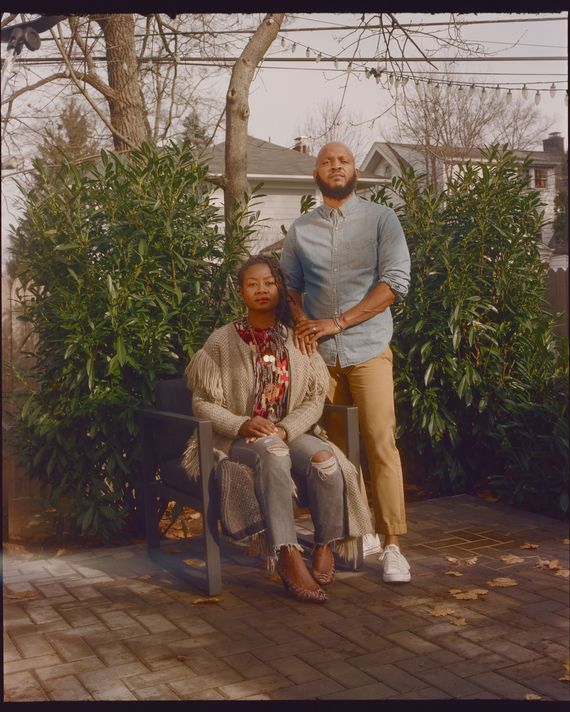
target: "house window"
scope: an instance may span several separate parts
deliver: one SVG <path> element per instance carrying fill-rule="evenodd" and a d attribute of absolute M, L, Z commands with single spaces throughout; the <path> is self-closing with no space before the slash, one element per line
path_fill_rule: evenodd
<path fill-rule="evenodd" d="M 547 188 L 547 170 L 544 168 L 535 168 L 535 184 L 534 188 L 541 189 Z"/>

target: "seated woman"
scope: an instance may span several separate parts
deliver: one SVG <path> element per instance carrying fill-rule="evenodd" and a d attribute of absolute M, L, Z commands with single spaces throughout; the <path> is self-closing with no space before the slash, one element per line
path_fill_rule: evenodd
<path fill-rule="evenodd" d="M 328 598 L 322 587 L 336 578 L 331 544 L 347 559 L 355 557 L 357 538 L 372 530 L 368 507 L 361 497 L 357 471 L 340 450 L 326 440 L 322 432 L 318 438 L 312 433 L 322 413 L 328 384 L 328 372 L 320 354 L 304 355 L 293 343 L 290 312 L 284 278 L 277 261 L 272 256 L 254 255 L 242 266 L 238 274 L 239 290 L 247 309 L 247 316 L 215 330 L 192 359 L 186 370 L 189 385 L 193 392 L 193 411 L 196 416 L 212 421 L 215 447 L 231 459 L 249 466 L 253 472 L 255 494 L 261 510 L 272 555 L 285 588 L 298 600 L 320 603 Z M 297 493 L 307 504 L 313 520 L 315 543 L 310 573 L 304 562 L 295 532 L 293 497 Z M 196 440 L 191 438 L 185 457 L 185 466 L 191 473 L 196 455 Z"/>

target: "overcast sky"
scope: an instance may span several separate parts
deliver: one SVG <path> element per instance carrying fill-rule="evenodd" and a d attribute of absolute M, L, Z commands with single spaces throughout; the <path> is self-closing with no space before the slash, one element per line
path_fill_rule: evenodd
<path fill-rule="evenodd" d="M 308 47 L 312 57 L 350 57 L 355 51 L 356 32 L 351 36 L 334 29 L 334 25 L 355 24 L 356 14 L 320 14 L 290 15 L 277 40 L 271 48 L 266 61 L 254 80 L 250 97 L 249 134 L 285 146 L 291 146 L 308 119 L 328 99 L 338 106 L 343 102 L 362 125 L 367 142 L 387 139 L 394 124 L 390 111 L 395 95 L 371 78 L 366 80 L 363 68 L 376 66 L 359 58 L 375 57 L 376 41 L 372 39 L 360 44 L 353 62 L 354 70 L 347 79 L 347 64 L 339 63 L 337 72 L 330 62 L 271 62 L 272 57 L 304 57 Z M 526 57 L 525 61 L 466 62 L 451 64 L 436 61 L 438 57 L 452 57 L 454 52 L 449 48 L 441 48 L 433 59 L 435 67 L 418 64 L 411 64 L 412 71 L 417 72 L 427 69 L 434 71 L 450 70 L 467 77 L 469 84 L 500 86 L 500 91 L 506 92 L 509 87 L 516 96 L 525 82 L 529 90 L 529 107 L 533 106 L 537 89 L 541 91 L 540 112 L 554 120 L 552 131 L 559 131 L 568 140 L 568 117 L 564 99 L 567 88 L 567 61 L 543 61 L 535 58 L 550 56 L 567 57 L 567 13 L 536 13 L 532 15 L 499 13 L 456 16 L 461 20 L 521 20 L 527 17 L 540 18 L 558 16 L 558 21 L 507 22 L 466 25 L 462 27 L 462 37 L 479 43 L 497 58 Z M 14 222 L 14 204 L 15 192 L 9 171 L 2 171 L 2 266 L 5 262 L 6 232 L 8 223 Z M 447 21 L 449 14 L 397 14 L 399 23 Z M 228 75 L 227 70 L 211 83 L 211 90 L 223 98 L 227 89 Z M 295 27 L 329 27 L 331 31 L 294 32 Z M 406 57 L 419 54 L 409 45 L 405 51 Z M 410 81 L 404 91 L 415 93 L 414 82 Z M 548 92 L 553 82 L 557 90 L 553 99 Z M 290 48 L 293 42 L 297 45 L 294 54 Z M 258 16 L 252 14 L 252 26 Z M 442 27 L 430 29 L 441 33 Z M 2 56 L 7 47 L 2 44 Z M 340 43 L 341 33 L 345 39 Z"/>

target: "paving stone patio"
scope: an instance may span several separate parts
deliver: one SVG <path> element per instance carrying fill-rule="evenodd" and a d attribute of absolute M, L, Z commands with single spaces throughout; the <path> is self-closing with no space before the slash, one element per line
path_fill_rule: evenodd
<path fill-rule="evenodd" d="M 260 560 L 248 556 L 245 549 L 225 540 L 222 545 L 224 589 L 217 603 L 195 603 L 202 591 L 176 577 L 148 558 L 144 544 L 94 549 L 25 561 L 20 555 L 4 554 L 4 701 L 271 700 L 537 699 L 563 701 L 570 699 L 569 673 L 568 556 L 568 524 L 467 495 L 408 503 L 409 534 L 401 541 L 414 575 L 410 584 L 382 584 L 377 554 L 368 558 L 361 571 L 340 570 L 326 605 L 301 604 L 288 597 L 279 581 L 268 577 Z M 199 540 L 167 543 L 168 556 L 187 561 L 189 569 L 201 570 Z M 455 598 L 448 589 L 486 590 L 475 598 Z M 516 583 L 499 588 L 488 582 L 506 578 Z"/>

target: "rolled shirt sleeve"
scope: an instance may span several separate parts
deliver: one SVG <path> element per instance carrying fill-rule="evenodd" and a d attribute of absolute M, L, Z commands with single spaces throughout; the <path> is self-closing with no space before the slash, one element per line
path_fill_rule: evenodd
<path fill-rule="evenodd" d="M 410 256 L 403 230 L 395 212 L 390 208 L 378 222 L 378 238 L 379 242 L 378 255 L 378 266 L 379 282 L 384 282 L 395 292 L 397 302 L 403 300 L 408 293 L 410 280 Z"/>

